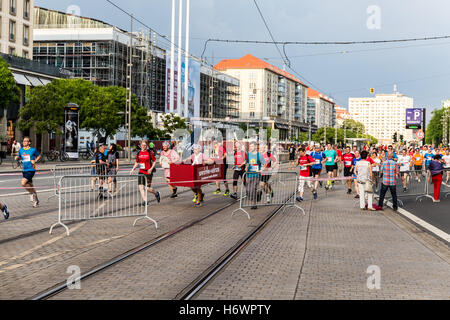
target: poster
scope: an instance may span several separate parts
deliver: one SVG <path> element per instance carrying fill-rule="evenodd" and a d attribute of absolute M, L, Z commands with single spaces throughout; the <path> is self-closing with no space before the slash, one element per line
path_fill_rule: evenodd
<path fill-rule="evenodd" d="M 188 91 L 187 95 L 188 101 L 188 118 L 193 118 L 191 117 L 200 118 L 200 69 L 201 65 L 200 62 L 191 59 L 189 60 L 188 82 Z M 166 99 L 165 112 L 170 113 L 170 101 L 171 95 L 170 78 L 171 74 L 170 65 L 170 54 L 166 58 Z M 180 102 L 181 112 L 181 116 L 186 117 L 184 107 L 184 100 L 186 96 L 184 91 L 186 74 L 185 69 L 185 64 L 184 59 L 181 65 L 181 97 Z M 178 106 L 179 106 L 177 93 L 178 87 L 177 57 L 175 57 L 174 95 L 174 113 L 179 113 Z"/>
<path fill-rule="evenodd" d="M 79 143 L 78 144 L 79 136 L 79 111 L 80 107 L 75 104 L 68 104 L 65 108 L 64 138 L 64 150 L 68 155 L 70 159 L 79 159 L 78 147 Z"/>

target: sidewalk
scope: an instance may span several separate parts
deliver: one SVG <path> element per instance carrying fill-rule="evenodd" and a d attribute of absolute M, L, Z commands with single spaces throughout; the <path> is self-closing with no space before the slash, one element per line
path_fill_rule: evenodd
<path fill-rule="evenodd" d="M 199 299 L 346 299 L 450 299 L 450 253 L 449 248 L 413 226 L 390 209 L 380 212 L 360 211 L 359 206 L 353 206 L 357 199 L 347 195 L 343 186 L 336 184 L 336 189 L 331 190 L 326 196 L 322 188 L 317 201 L 305 201 L 300 205 L 308 212 L 306 217 L 293 210 L 288 210 L 276 218 L 245 251 L 200 294 Z M 367 272 L 369 266 L 378 266 L 380 271 L 380 289 L 367 289 L 368 278 L 373 274 Z M 309 200 L 311 193 L 304 193 Z"/>

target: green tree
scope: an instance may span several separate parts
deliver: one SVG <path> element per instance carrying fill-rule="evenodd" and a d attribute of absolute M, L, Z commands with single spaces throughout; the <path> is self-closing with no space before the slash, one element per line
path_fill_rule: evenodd
<path fill-rule="evenodd" d="M 163 124 L 164 129 L 164 133 L 166 136 L 170 136 L 176 129 L 185 129 L 188 127 L 187 126 L 184 119 L 172 113 L 167 113 L 169 114 L 166 114 L 161 117 Z"/>
<path fill-rule="evenodd" d="M 14 77 L 9 69 L 9 65 L 0 57 L 0 109 L 6 109 L 13 103 L 18 103 L 20 96 L 20 90 L 15 81 Z"/>
<path fill-rule="evenodd" d="M 358 135 L 361 135 L 365 133 L 365 126 L 360 122 L 356 121 L 352 119 L 345 119 L 341 128 L 346 128 L 348 133 L 348 131 L 349 131 L 353 132 Z"/>
<path fill-rule="evenodd" d="M 443 136 L 443 129 L 442 120 L 444 113 L 444 108 L 440 109 L 432 112 L 433 116 L 428 125 L 426 129 L 426 133 L 425 142 L 427 144 L 434 144 L 436 145 L 442 142 Z"/>

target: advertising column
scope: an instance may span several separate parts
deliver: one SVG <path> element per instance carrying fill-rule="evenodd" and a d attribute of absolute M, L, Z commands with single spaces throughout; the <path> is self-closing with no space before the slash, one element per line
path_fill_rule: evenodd
<path fill-rule="evenodd" d="M 64 136 L 64 151 L 68 154 L 69 159 L 78 160 L 79 156 L 78 144 L 79 134 L 78 136 L 79 128 L 79 111 L 80 107 L 74 103 L 70 103 L 66 105 L 65 110 Z"/>

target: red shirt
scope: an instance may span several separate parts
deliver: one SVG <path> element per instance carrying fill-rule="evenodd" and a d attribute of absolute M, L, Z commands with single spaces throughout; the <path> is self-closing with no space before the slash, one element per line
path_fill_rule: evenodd
<path fill-rule="evenodd" d="M 339 149 L 336 150 L 338 158 L 337 156 L 337 158 L 341 160 L 342 160 L 342 151 Z"/>
<path fill-rule="evenodd" d="M 352 166 L 352 163 L 355 156 L 353 156 L 355 155 L 351 153 L 347 153 L 343 155 L 344 167 L 349 168 L 353 167 Z"/>
<path fill-rule="evenodd" d="M 244 161 L 248 160 L 247 159 L 247 154 L 245 152 L 241 151 L 242 152 L 235 152 L 234 159 L 235 170 L 240 170 L 244 169 L 244 167 L 240 168 L 240 169 L 235 166 L 240 165 L 242 165 Z"/>
<path fill-rule="evenodd" d="M 305 177 L 309 177 L 310 173 L 310 166 L 303 166 L 306 164 L 310 163 L 314 163 L 314 159 L 310 156 L 308 155 L 304 155 L 306 156 L 300 157 L 299 156 L 298 163 L 301 167 L 300 168 L 300 176 Z"/>
<path fill-rule="evenodd" d="M 375 163 L 373 159 L 371 157 L 367 157 L 366 160 L 367 161 L 371 164 L 371 165 Z"/>
<path fill-rule="evenodd" d="M 148 174 L 148 171 L 156 160 L 155 156 L 154 155 L 151 151 L 147 149 L 147 150 L 139 152 L 136 157 L 136 162 L 139 163 L 139 169 L 140 167 L 139 173 L 146 174 Z"/>

